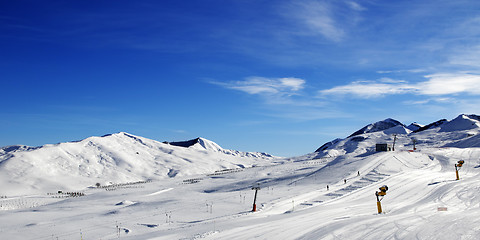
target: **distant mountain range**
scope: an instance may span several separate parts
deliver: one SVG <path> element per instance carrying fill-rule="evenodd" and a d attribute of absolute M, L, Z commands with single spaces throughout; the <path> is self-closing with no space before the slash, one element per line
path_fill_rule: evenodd
<path fill-rule="evenodd" d="M 0 174 L 1 194 L 43 192 L 47 189 L 53 190 L 57 189 L 76 190 L 97 184 L 106 185 L 116 183 L 142 181 L 210 173 L 223 169 L 242 168 L 270 164 L 279 158 L 265 153 L 251 152 L 245 152 L 223 149 L 217 144 L 206 139 L 200 138 L 184 142 L 163 143 L 123 132 L 97 137 L 90 137 L 80 141 L 46 145 L 39 147 L 17 146 L 11 146 L 0 148 Z"/>
<path fill-rule="evenodd" d="M 360 154 L 374 151 L 375 143 L 388 143 L 393 144 L 395 138 L 397 149 L 413 149 L 413 138 L 419 147 L 458 147 L 462 148 L 471 147 L 480 147 L 480 140 L 479 136 L 480 128 L 480 116 L 462 114 L 452 120 L 442 119 L 424 126 L 416 123 L 413 123 L 408 126 L 396 120 L 390 118 L 367 125 L 344 139 L 336 139 L 326 143 L 321 146 L 315 151 L 319 157 L 328 156 L 336 156 L 349 153 L 356 153 Z"/>

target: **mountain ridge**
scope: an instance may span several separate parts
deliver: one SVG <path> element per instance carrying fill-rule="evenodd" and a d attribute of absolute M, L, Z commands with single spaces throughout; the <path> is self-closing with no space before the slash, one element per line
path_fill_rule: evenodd
<path fill-rule="evenodd" d="M 459 142 L 464 142 L 469 147 L 480 147 L 480 141 L 468 141 L 466 140 L 480 132 L 480 116 L 473 114 L 461 114 L 452 120 L 442 119 L 423 126 L 417 123 L 412 123 L 407 127 L 402 123 L 396 120 L 390 118 L 367 125 L 354 133 L 343 139 L 338 139 L 325 143 L 314 152 L 319 153 L 335 149 L 338 151 L 344 151 L 344 153 L 349 153 L 354 152 L 358 145 L 365 140 L 370 139 L 367 143 L 369 151 L 373 151 L 376 143 L 381 143 L 388 142 L 393 143 L 393 134 L 403 138 L 398 140 L 398 146 L 413 146 L 411 138 L 416 139 L 417 143 L 427 143 L 433 141 L 428 139 L 437 137 L 437 142 L 445 142 L 442 144 L 434 143 L 439 146 L 464 146 Z M 458 133 L 453 135 L 448 133 L 454 133 Z M 371 141 L 374 137 L 375 141 Z"/>
<path fill-rule="evenodd" d="M 268 154 L 244 152 L 223 149 L 216 144 L 206 139 L 201 141 L 206 145 L 195 144 L 188 148 L 175 146 L 123 132 L 108 134 L 100 137 L 96 136 L 89 137 L 79 141 L 45 145 L 33 148 L 25 146 L 4 147 L 0 153 L 0 183 L 4 186 L 2 191 L 8 194 L 15 193 L 43 192 L 47 189 L 57 189 L 71 190 L 82 189 L 99 183 L 103 185 L 114 183 L 154 180 L 211 173 L 221 169 L 243 168 L 271 164 L 280 158 Z M 212 146 L 218 146 L 218 152 L 207 148 Z M 63 184 L 69 182 L 74 184 Z M 66 179 L 75 179 L 74 181 Z"/>
<path fill-rule="evenodd" d="M 49 239 L 58 236 L 70 239 L 81 237 L 93 236 L 104 239 L 120 238 L 139 239 L 191 239 L 206 238 L 229 239 L 276 239 L 280 236 L 284 239 L 328 239 L 333 237 L 344 239 L 388 239 L 394 237 L 402 239 L 426 239 L 447 237 L 453 239 L 467 238 L 478 239 L 479 192 L 480 156 L 480 122 L 474 117 L 462 115 L 457 118 L 416 133 L 398 124 L 392 127 L 371 128 L 364 133 L 343 139 L 337 139 L 323 145 L 321 151 L 288 159 L 251 157 L 238 155 L 232 150 L 217 151 L 208 149 L 208 140 L 198 138 L 183 146 L 175 146 L 122 132 L 102 137 L 92 137 L 79 141 L 44 146 L 34 150 L 24 147 L 4 148 L 15 158 L 0 164 L 0 217 L 3 224 L 2 237 L 9 239 Z M 390 188 L 383 201 L 375 206 L 373 195 L 383 186 Z M 395 141 L 395 151 L 377 152 L 374 145 L 379 142 L 391 144 Z M 456 163 L 464 160 L 459 179 L 455 180 Z M 252 213 L 250 201 L 255 194 L 257 211 Z M 385 211 L 377 215 L 377 207 L 382 205 Z M 28 194 L 21 195 L 28 186 Z"/>
<path fill-rule="evenodd" d="M 182 142 L 163 143 L 124 132 L 90 137 L 77 141 L 32 147 L 20 145 L 8 146 L 0 148 L 0 181 L 6 192 L 17 192 L 44 191 L 44 189 L 77 189 L 95 185 L 97 183 L 106 184 L 180 177 L 211 173 L 219 170 L 241 168 L 275 164 L 298 159 L 314 159 L 352 154 L 356 156 L 373 154 L 377 143 L 396 143 L 395 150 L 413 150 L 413 138 L 417 148 L 428 147 L 480 147 L 480 116 L 463 114 L 452 120 L 442 120 L 420 127 L 416 131 L 412 131 L 402 123 L 390 118 L 367 125 L 346 138 L 333 140 L 324 144 L 314 152 L 303 156 L 288 158 L 275 157 L 269 154 L 256 152 L 243 152 L 225 149 L 214 142 L 200 137 Z M 70 187 L 61 182 L 74 182 Z M 72 177 L 76 181 L 66 181 Z"/>

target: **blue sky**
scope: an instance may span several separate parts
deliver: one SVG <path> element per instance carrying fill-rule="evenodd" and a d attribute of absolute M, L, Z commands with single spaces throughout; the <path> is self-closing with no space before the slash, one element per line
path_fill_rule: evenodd
<path fill-rule="evenodd" d="M 367 124 L 388 118 L 394 118 L 406 124 L 413 122 L 425 124 L 444 118 L 451 119 L 462 113 L 480 114 L 480 2 L 475 0 L 395 1 L 375 0 L 287 1 L 235 0 L 170 1 L 17 1 L 0 2 L 0 77 L 1 81 L 0 146 L 19 144 L 34 146 L 75 140 L 123 131 L 161 141 L 185 140 L 201 136 L 216 142 L 224 148 L 246 151 L 260 151 L 282 156 L 294 156 L 312 152 L 327 141 L 345 137 Z"/>

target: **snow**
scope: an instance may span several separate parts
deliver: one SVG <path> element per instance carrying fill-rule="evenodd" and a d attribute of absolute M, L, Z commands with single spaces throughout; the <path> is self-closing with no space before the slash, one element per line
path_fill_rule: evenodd
<path fill-rule="evenodd" d="M 218 152 L 223 151 L 223 149 L 217 144 L 213 142 L 203 138 L 199 138 L 198 141 L 193 147 L 199 148 L 211 151 Z"/>
<path fill-rule="evenodd" d="M 443 124 L 440 131 L 447 132 L 457 131 L 462 130 L 466 130 L 478 128 L 480 127 L 480 123 L 478 120 L 474 119 L 462 114 L 456 118 L 448 122 Z"/>
<path fill-rule="evenodd" d="M 424 126 L 415 122 L 413 123 L 411 123 L 408 127 L 407 125 L 407 129 L 412 130 L 410 131 L 415 131 L 421 128 L 422 127 Z"/>
<path fill-rule="evenodd" d="M 397 125 L 397 126 L 387 129 L 383 132 L 386 134 L 408 134 L 412 132 L 413 131 L 401 125 Z"/>
<path fill-rule="evenodd" d="M 334 141 L 324 150 L 292 158 L 269 157 L 259 153 L 244 153 L 224 149 L 208 140 L 201 140 L 205 143 L 189 147 L 173 146 L 125 133 L 90 138 L 74 143 L 65 143 L 32 149 L 6 151 L 0 155 L 1 190 L 0 195 L 0 236 L 4 239 L 268 239 L 480 239 L 480 149 L 478 138 L 479 127 L 471 128 L 463 123 L 478 120 L 465 116 L 419 132 L 398 132 L 403 125 L 357 135 Z M 397 134 L 396 151 L 386 152 L 374 152 L 375 142 L 393 142 L 392 132 Z M 377 214 L 375 193 L 381 185 L 387 185 L 389 189 L 381 202 L 383 213 Z M 261 186 L 257 198 L 257 212 L 251 212 L 254 192 L 251 186 Z M 460 180 L 456 181 L 454 164 L 460 160 L 466 161 L 459 171 Z M 59 187 L 71 186 L 71 192 L 58 193 Z M 417 139 L 416 151 L 412 151 L 412 138 Z M 168 168 L 179 172 L 173 176 L 168 175 Z M 15 183 L 22 188 L 3 187 Z M 102 179 L 102 187 L 93 186 Z M 72 195 L 78 191 L 85 195 Z"/>
<path fill-rule="evenodd" d="M 19 151 L 18 149 L 9 151 L 0 156 L 0 180 L 4 183 L 1 194 L 12 195 L 35 193 L 42 193 L 47 189 L 51 191 L 63 190 L 72 191 L 85 188 L 99 183 L 103 186 L 115 183 L 134 182 L 144 180 L 157 180 L 179 176 L 187 176 L 195 174 L 209 173 L 217 170 L 244 167 L 250 167 L 256 164 L 268 164 L 274 157 L 265 154 L 255 153 L 245 153 L 229 150 L 225 150 L 216 144 L 207 140 L 202 140 L 199 144 L 189 148 L 174 146 L 147 139 L 123 132 L 99 137 L 92 137 L 76 142 L 63 143 L 56 145 L 47 145 L 31 150 Z M 245 157 L 251 155 L 255 157 Z"/>
<path fill-rule="evenodd" d="M 370 124 L 355 132 L 351 135 L 349 137 L 367 133 L 371 133 L 386 130 L 392 128 L 396 126 L 402 126 L 404 125 L 400 122 L 396 120 L 390 118 L 371 124 Z"/>

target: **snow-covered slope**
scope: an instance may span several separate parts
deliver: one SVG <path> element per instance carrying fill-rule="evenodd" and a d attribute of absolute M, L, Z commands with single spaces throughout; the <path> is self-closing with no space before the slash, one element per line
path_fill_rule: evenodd
<path fill-rule="evenodd" d="M 375 145 L 378 143 L 388 143 L 392 145 L 395 139 L 395 148 L 403 150 L 409 149 L 413 149 L 413 138 L 419 144 L 423 143 L 431 147 L 451 146 L 460 147 L 480 147 L 480 142 L 477 141 L 476 135 L 480 133 L 480 117 L 476 115 L 467 115 L 463 114 L 450 121 L 443 119 L 424 126 L 417 124 L 412 124 L 408 127 L 401 123 L 392 119 L 388 119 L 368 125 L 348 137 L 344 139 L 337 139 L 323 145 L 316 151 L 320 157 L 331 155 L 331 152 L 335 152 L 360 154 L 375 151 Z"/>
<path fill-rule="evenodd" d="M 273 156 L 269 154 L 261 152 L 243 152 L 235 150 L 224 149 L 214 142 L 203 138 L 197 138 L 192 140 L 177 142 L 163 142 L 170 145 L 183 147 L 185 148 L 194 149 L 202 151 L 215 152 L 222 153 L 235 156 L 247 157 L 262 158 L 273 158 Z"/>
<path fill-rule="evenodd" d="M 98 184 L 105 185 L 115 183 L 120 183 L 160 179 L 212 172 L 223 169 L 241 168 L 259 165 L 271 164 L 275 158 L 270 155 L 261 153 L 247 153 L 223 149 L 214 142 L 199 137 L 193 146 L 185 147 L 174 146 L 122 132 L 101 137 L 91 137 L 81 141 L 56 144 L 33 148 L 22 146 L 14 146 L 2 148 L 0 152 L 0 182 L 3 194 L 11 195 L 61 190 L 77 190 Z"/>
<path fill-rule="evenodd" d="M 398 126 L 404 126 L 402 123 L 396 120 L 390 118 L 374 123 L 370 124 L 355 132 L 348 137 L 351 137 L 367 133 L 371 133 L 385 130 Z"/>
<path fill-rule="evenodd" d="M 188 148 L 193 148 L 201 150 L 205 150 L 217 152 L 224 151 L 219 145 L 213 142 L 203 138 L 197 138 L 192 140 L 177 142 L 163 142 L 170 145 L 183 147 Z"/>
<path fill-rule="evenodd" d="M 317 152 L 288 159 L 273 159 L 274 164 L 225 170 L 207 174 L 203 173 L 164 178 L 148 182 L 139 182 L 128 185 L 113 185 L 108 188 L 89 188 L 80 192 L 85 195 L 56 194 L 50 195 L 4 196 L 0 201 L 0 237 L 7 239 L 181 239 L 414 239 L 480 239 L 480 180 L 480 156 L 478 119 L 470 115 L 462 115 L 453 120 L 437 122 L 419 132 L 408 132 L 402 123 L 388 128 L 371 128 L 363 133 L 342 139 L 335 140 L 319 148 Z M 244 158 L 225 153 L 214 145 L 211 150 L 198 143 L 200 139 L 184 146 L 175 146 L 156 142 L 127 134 L 129 138 L 141 145 L 136 138 L 145 144 L 170 150 L 171 161 L 175 162 L 179 155 L 204 159 L 198 161 L 215 161 L 219 159 L 213 156 L 229 156 L 236 161 Z M 389 189 L 381 202 L 382 213 L 378 215 L 375 192 L 383 185 L 387 185 Z M 385 152 L 375 152 L 375 144 L 381 142 L 392 143 L 396 139 L 395 151 Z M 41 149 L 11 148 L 3 152 L 5 156 L 37 151 Z M 258 212 L 251 212 L 254 195 L 252 187 L 260 187 L 256 200 Z M 460 180 L 456 180 L 455 165 L 460 160 L 465 161 L 459 172 Z M 110 140 L 97 144 L 121 151 Z M 191 163 L 180 166 L 186 168 L 198 166 Z M 412 138 L 416 139 L 416 148 L 413 152 Z M 265 161 L 271 163 L 272 159 L 266 157 Z M 78 143 L 88 144 L 85 140 Z"/>
<path fill-rule="evenodd" d="M 420 124 L 419 124 L 415 122 L 407 126 L 407 130 L 408 129 L 412 131 L 415 131 L 424 126 Z"/>
<path fill-rule="evenodd" d="M 441 125 L 440 127 L 442 132 L 447 132 L 460 131 L 480 128 L 480 123 L 478 119 L 479 118 L 470 117 L 467 115 L 462 115 L 464 114 L 460 115 L 456 118 Z"/>

